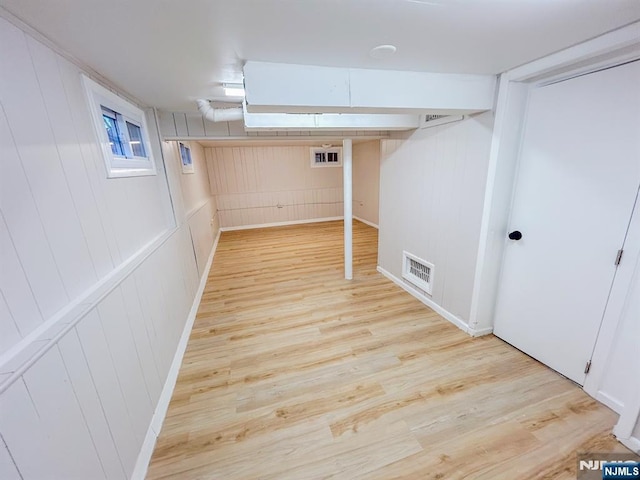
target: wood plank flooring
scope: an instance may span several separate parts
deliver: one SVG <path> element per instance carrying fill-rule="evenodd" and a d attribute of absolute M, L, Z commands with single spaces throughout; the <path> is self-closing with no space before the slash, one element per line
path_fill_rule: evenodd
<path fill-rule="evenodd" d="M 499 479 L 575 479 L 576 451 L 628 452 L 609 434 L 617 418 L 613 412 L 591 399 L 576 385 L 493 336 L 471 338 L 376 272 L 377 231 L 359 222 L 354 222 L 354 281 L 342 279 L 342 222 L 327 223 L 223 233 L 220 242 L 172 399 L 148 472 L 148 479 L 433 479 L 448 478 Z"/>

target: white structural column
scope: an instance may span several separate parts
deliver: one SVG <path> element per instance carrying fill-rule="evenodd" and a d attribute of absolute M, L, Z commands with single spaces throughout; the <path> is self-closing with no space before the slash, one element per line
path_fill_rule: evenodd
<path fill-rule="evenodd" d="M 352 139 L 343 139 L 343 184 L 344 218 L 344 257 L 345 279 L 350 280 L 353 278 L 352 257 Z"/>

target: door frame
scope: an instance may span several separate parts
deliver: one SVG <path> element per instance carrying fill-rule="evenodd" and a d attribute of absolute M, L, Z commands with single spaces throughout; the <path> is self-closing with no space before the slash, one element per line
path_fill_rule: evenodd
<path fill-rule="evenodd" d="M 506 72 L 500 75 L 483 210 L 469 324 L 470 330 L 478 334 L 487 334 L 493 332 L 493 323 L 516 179 L 527 107 L 527 102 L 530 89 L 635 60 L 640 59 L 639 21 L 622 28 Z M 635 268 L 619 268 L 593 356 L 593 369 L 587 377 L 584 388 L 587 393 L 620 413 L 622 405 L 605 396 L 599 390 L 624 306 L 624 301 Z M 625 263 L 633 267 L 640 256 L 640 233 L 634 234 L 630 228 L 625 251 Z M 638 231 L 640 213 L 637 206 L 632 226 Z M 625 399 L 625 411 L 629 408 L 634 409 L 634 399 Z"/>
<path fill-rule="evenodd" d="M 588 376 L 585 371 L 586 361 L 592 361 L 596 345 L 603 346 L 601 332 L 608 333 L 614 342 L 619 342 L 614 322 L 622 316 L 624 300 L 635 269 L 633 238 L 626 242 L 623 261 L 619 267 L 614 266 L 617 251 L 626 239 L 640 181 L 640 144 L 635 138 L 640 132 L 640 103 L 631 79 L 637 80 L 640 75 L 640 60 L 573 77 L 566 81 L 535 83 L 528 88 L 528 101 L 509 217 L 509 230 L 527 228 L 524 224 L 534 222 L 544 233 L 535 243 L 525 247 L 506 242 L 496 301 L 494 334 L 563 374 L 588 390 L 595 385 L 603 372 L 611 372 L 610 378 L 605 378 L 603 388 L 609 395 L 594 388 L 590 394 L 617 411 L 621 411 L 627 386 L 617 382 L 621 376 L 620 362 L 629 356 L 628 344 L 624 344 L 608 371 L 603 361 L 593 362 Z M 542 168 L 537 156 L 540 149 L 559 153 L 562 167 L 556 173 L 553 163 Z M 555 242 L 558 232 L 555 227 L 570 235 L 584 235 L 570 250 L 581 253 L 577 256 Z M 625 132 L 625 152 L 622 157 L 607 159 L 617 140 L 623 140 L 621 129 Z M 546 268 L 540 269 L 540 262 L 558 263 L 557 270 L 562 276 L 551 281 Z M 584 141 L 586 131 L 599 138 L 596 157 Z M 577 191 L 565 203 L 562 198 L 576 176 L 585 182 L 577 182 Z M 527 300 L 523 293 L 531 288 L 537 293 L 530 297 L 531 307 L 521 312 L 518 305 Z M 565 283 L 561 297 L 555 297 L 547 290 Z M 514 285 L 528 268 L 531 272 L 519 287 Z M 596 225 L 590 212 L 592 208 L 602 215 Z M 600 194 L 617 202 L 605 202 L 610 210 L 602 210 L 603 199 Z M 598 116 L 609 115 L 614 122 L 606 125 Z M 575 225 L 561 220 L 578 214 Z M 614 320 L 612 329 L 603 322 L 605 311 L 609 320 Z M 553 328 L 552 318 L 568 318 Z M 596 275 L 593 281 L 581 282 L 585 275 Z M 539 209 L 536 203 L 541 191 L 545 192 Z M 624 186 L 624 197 L 616 196 L 619 187 Z M 567 345 L 566 354 L 557 354 L 562 345 Z M 625 322 L 625 331 L 632 331 L 634 326 Z M 624 112 L 624 127 L 617 117 Z M 602 95 L 594 97 L 595 89 L 602 89 Z M 585 288 L 594 292 L 585 297 Z M 507 318 L 522 313 L 522 318 Z M 557 116 L 566 120 L 557 124 Z M 550 304 L 544 292 L 551 294 Z M 595 254 L 593 266 L 589 257 Z M 595 251 L 597 245 L 606 250 Z M 575 105 L 567 109 L 561 105 Z M 600 195 L 594 196 L 594 187 Z M 622 93 L 619 88 L 629 88 Z"/>

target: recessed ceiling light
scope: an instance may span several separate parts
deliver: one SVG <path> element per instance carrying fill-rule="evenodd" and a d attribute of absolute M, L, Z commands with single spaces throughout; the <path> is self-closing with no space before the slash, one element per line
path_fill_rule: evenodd
<path fill-rule="evenodd" d="M 379 45 L 371 49 L 369 55 L 373 58 L 385 58 L 393 55 L 398 50 L 394 45 L 386 44 L 383 45 Z"/>
<path fill-rule="evenodd" d="M 223 86 L 224 94 L 227 96 L 238 97 L 242 97 L 245 95 L 244 84 L 234 84 L 224 83 Z"/>

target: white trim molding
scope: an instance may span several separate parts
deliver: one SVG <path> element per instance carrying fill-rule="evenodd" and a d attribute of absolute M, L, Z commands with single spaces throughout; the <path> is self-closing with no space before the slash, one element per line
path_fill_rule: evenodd
<path fill-rule="evenodd" d="M 252 229 L 267 228 L 302 224 L 317 223 L 343 220 L 344 217 L 340 216 L 334 217 L 327 217 L 311 219 L 290 221 L 268 223 L 237 226 L 225 227 L 221 227 L 220 231 L 224 232 L 227 231 L 248 230 Z"/>
<path fill-rule="evenodd" d="M 609 361 L 611 352 L 613 351 L 620 328 L 624 323 L 622 319 L 636 314 L 627 312 L 635 300 L 633 286 L 634 277 L 640 278 L 640 201 L 637 200 L 634 213 L 629 224 L 624 245 L 624 259 L 618 267 L 602 321 L 601 326 L 592 355 L 592 367 L 587 376 L 584 385 L 584 390 L 590 395 L 601 401 L 618 413 L 622 414 L 628 399 L 614 399 L 607 394 L 604 394 L 614 402 L 612 406 L 600 398 L 603 394 L 601 390 L 608 371 L 611 367 Z M 635 371 L 640 371 L 640 364 L 638 364 Z"/>
<path fill-rule="evenodd" d="M 149 463 L 164 421 L 175 386 L 191 332 L 206 284 L 220 237 L 221 232 L 218 231 L 205 268 L 201 277 L 199 286 L 181 336 L 163 388 L 161 393 L 134 468 L 131 478 L 133 480 L 145 480 Z"/>
<path fill-rule="evenodd" d="M 108 178 L 156 175 L 157 170 L 150 139 L 146 116 L 143 110 L 129 101 L 104 87 L 85 75 L 81 74 L 82 80 L 96 136 L 104 161 Z M 114 134 L 115 138 L 111 139 L 107 134 L 104 118 L 111 117 L 114 124 L 113 128 L 117 130 Z M 111 149 L 116 142 L 121 147 L 121 152 L 117 154 Z M 137 136 L 130 137 L 131 128 L 137 128 Z M 138 153 L 133 147 L 134 142 L 138 144 Z"/>
<path fill-rule="evenodd" d="M 467 333 L 471 336 L 473 337 L 477 337 L 492 334 L 493 332 L 493 327 L 475 328 L 469 325 Z"/>
<path fill-rule="evenodd" d="M 0 374 L 9 374 L 0 383 L 0 393 L 5 391 L 54 346 L 64 336 L 143 263 L 148 258 L 170 239 L 179 229 L 173 228 L 159 235 L 86 291 L 16 344 L 0 357 Z"/>
<path fill-rule="evenodd" d="M 619 420 L 613 430 L 613 432 L 619 441 L 632 450 L 639 454 L 640 454 L 640 438 L 634 436 L 634 432 L 636 425 L 640 425 L 640 391 L 637 391 L 635 398 L 628 401 L 620 416 Z"/>
<path fill-rule="evenodd" d="M 635 22 L 626 26 L 547 56 L 508 71 L 507 76 L 510 81 L 529 81 L 541 79 L 542 77 L 556 81 L 566 77 L 591 71 L 595 68 L 602 68 L 638 58 L 637 48 L 640 47 L 640 22 Z"/>
<path fill-rule="evenodd" d="M 198 205 L 185 214 L 186 220 L 190 219 L 194 216 L 204 207 L 208 205 L 212 201 L 212 197 L 209 197 L 209 198 Z M 213 217 L 215 218 L 218 214 L 217 210 L 213 212 Z"/>
<path fill-rule="evenodd" d="M 605 405 L 616 413 L 620 413 L 623 409 L 624 405 L 610 395 L 603 391 L 599 391 L 594 395 L 589 394 L 600 402 Z"/>
<path fill-rule="evenodd" d="M 353 215 L 352 218 L 360 222 L 372 227 L 376 229 L 379 229 L 379 225 L 364 219 L 355 215 Z"/>
<path fill-rule="evenodd" d="M 417 299 L 466 333 L 469 333 L 469 329 L 468 324 L 452 313 L 448 311 L 436 303 L 417 289 L 408 284 L 380 266 L 377 266 L 377 271 L 393 282 L 395 284 Z"/>
<path fill-rule="evenodd" d="M 526 115 L 529 90 L 533 86 L 544 85 L 640 59 L 640 21 L 519 67 L 502 74 L 500 79 L 486 185 L 469 323 L 471 331 L 482 332 L 492 328 L 501 275 L 504 249 L 515 184 L 524 119 Z M 624 398 L 615 398 L 601 389 L 608 362 L 623 309 L 624 301 L 632 273 L 633 260 L 619 269 L 592 358 L 592 368 L 585 382 L 584 391 L 621 414 L 619 423 L 613 431 L 619 440 L 627 446 L 637 451 L 640 446 L 640 440 L 631 436 L 640 415 L 640 390 L 636 399 Z M 638 258 L 639 241 L 631 238 L 638 238 L 638 226 L 631 225 L 624 252 L 628 261 Z"/>
<path fill-rule="evenodd" d="M 473 290 L 469 325 L 478 330 L 484 330 L 493 326 L 495 301 L 497 296 L 507 227 L 511 208 L 512 196 L 518 161 L 523 120 L 526 113 L 529 88 L 533 85 L 540 85 L 640 58 L 640 21 L 503 73 L 500 77 L 495 116 L 495 122 L 489 161 Z"/>
<path fill-rule="evenodd" d="M 618 440 L 622 443 L 628 448 L 633 451 L 637 454 L 640 454 L 640 439 L 633 437 L 631 437 L 627 439 L 622 439 L 618 438 Z"/>
<path fill-rule="evenodd" d="M 637 434 L 640 434 L 640 387 L 636 382 L 635 386 L 636 388 L 631 397 L 625 400 L 624 408 L 621 410 L 619 420 L 613 430 L 614 435 L 626 446 L 640 455 L 640 438 L 634 435 L 637 426 L 639 429 Z M 637 372 L 640 367 L 640 356 L 635 355 L 635 365 L 629 365 L 629 371 L 633 372 Z"/>

